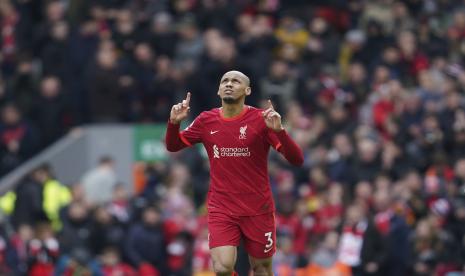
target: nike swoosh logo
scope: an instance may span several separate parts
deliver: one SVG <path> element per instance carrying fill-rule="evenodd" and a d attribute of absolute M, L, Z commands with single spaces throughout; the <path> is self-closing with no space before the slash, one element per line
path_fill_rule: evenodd
<path fill-rule="evenodd" d="M 210 131 L 211 136 L 212 135 L 218 132 L 219 130 L 215 131 Z"/>
<path fill-rule="evenodd" d="M 273 247 L 268 248 L 270 249 L 264 249 L 264 253 L 266 253 L 270 251 Z"/>

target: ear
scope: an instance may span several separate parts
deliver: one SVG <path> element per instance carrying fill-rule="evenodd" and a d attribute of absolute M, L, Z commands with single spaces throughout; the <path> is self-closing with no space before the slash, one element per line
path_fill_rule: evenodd
<path fill-rule="evenodd" d="M 217 93 L 218 97 L 220 94 L 220 90 L 218 90 Z"/>
<path fill-rule="evenodd" d="M 247 96 L 251 94 L 251 87 L 247 87 L 245 91 L 245 93 Z"/>

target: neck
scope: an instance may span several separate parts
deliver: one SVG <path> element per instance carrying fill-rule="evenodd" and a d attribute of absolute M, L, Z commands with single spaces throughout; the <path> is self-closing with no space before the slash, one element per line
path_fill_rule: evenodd
<path fill-rule="evenodd" d="M 243 110 L 244 106 L 244 103 L 231 104 L 227 104 L 223 102 L 222 107 L 222 113 L 223 117 L 227 118 L 231 118 L 236 116 L 240 114 Z"/>

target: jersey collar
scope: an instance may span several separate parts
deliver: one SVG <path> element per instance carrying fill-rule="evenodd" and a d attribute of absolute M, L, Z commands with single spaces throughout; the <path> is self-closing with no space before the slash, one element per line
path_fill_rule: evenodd
<path fill-rule="evenodd" d="M 250 107 L 246 105 L 245 105 L 242 111 L 237 115 L 233 117 L 229 118 L 225 118 L 223 115 L 223 109 L 221 108 L 219 108 L 219 115 L 222 120 L 227 121 L 234 121 L 239 119 L 243 117 L 249 109 Z"/>

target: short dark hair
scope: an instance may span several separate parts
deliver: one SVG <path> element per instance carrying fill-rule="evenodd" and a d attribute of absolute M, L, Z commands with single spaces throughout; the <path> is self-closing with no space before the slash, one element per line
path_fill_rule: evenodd
<path fill-rule="evenodd" d="M 100 157 L 99 162 L 99 164 L 106 164 L 113 163 L 114 161 L 112 157 L 107 155 L 103 155 L 105 156 Z"/>
<path fill-rule="evenodd" d="M 31 173 L 39 172 L 43 172 L 47 174 L 50 178 L 54 178 L 52 167 L 49 163 L 45 162 L 40 164 L 31 171 Z"/>

